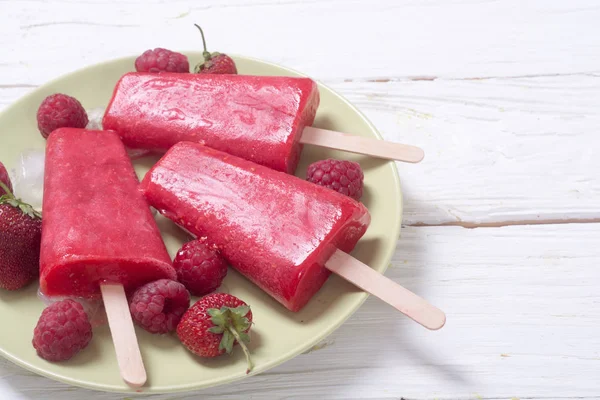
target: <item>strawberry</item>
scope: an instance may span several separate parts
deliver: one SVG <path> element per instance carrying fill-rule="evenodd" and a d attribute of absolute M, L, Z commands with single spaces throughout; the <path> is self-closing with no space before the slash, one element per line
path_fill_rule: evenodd
<path fill-rule="evenodd" d="M 246 373 L 250 372 L 253 366 L 247 345 L 250 341 L 249 333 L 252 323 L 252 312 L 247 304 L 235 296 L 225 293 L 213 293 L 202 298 L 186 311 L 177 327 L 177 334 L 184 346 L 193 353 L 202 357 L 215 357 L 225 353 L 231 354 L 234 344 L 240 344 L 246 356 L 248 366 Z"/>
<path fill-rule="evenodd" d="M 204 34 L 200 26 L 196 24 L 195 25 L 200 31 L 202 38 L 204 50 L 203 52 L 204 62 L 196 65 L 194 69 L 194 73 L 219 74 L 237 74 L 237 70 L 234 60 L 225 54 L 216 52 L 210 53 L 207 50 Z"/>
<path fill-rule="evenodd" d="M 4 183 L 8 188 L 8 189 L 12 191 L 12 187 L 10 179 L 7 171 L 4 165 L 0 162 L 0 182 Z M 0 188 L 0 195 L 1 197 L 5 193 L 4 189 Z"/>
<path fill-rule="evenodd" d="M 0 181 L 0 188 L 6 193 L 0 197 L 0 288 L 11 290 L 17 290 L 27 285 L 36 279 L 39 273 L 39 260 L 41 236 L 41 215 L 29 205 L 14 197 L 7 185 Z"/>

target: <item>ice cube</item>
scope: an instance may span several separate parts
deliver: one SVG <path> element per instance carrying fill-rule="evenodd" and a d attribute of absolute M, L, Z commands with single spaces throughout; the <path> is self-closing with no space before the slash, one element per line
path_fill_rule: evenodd
<path fill-rule="evenodd" d="M 44 172 L 45 150 L 32 149 L 26 150 L 19 155 L 16 165 L 11 171 L 11 177 L 14 193 L 17 198 L 21 198 L 24 202 L 28 203 L 37 210 L 41 210 L 43 195 Z"/>
<path fill-rule="evenodd" d="M 144 157 L 152 153 L 151 152 L 151 151 L 144 149 L 133 149 L 127 148 L 127 153 L 131 160 L 136 160 L 140 158 Z"/>
<path fill-rule="evenodd" d="M 95 130 L 103 130 L 102 120 L 106 109 L 102 107 L 92 108 L 93 109 L 86 110 L 88 117 L 88 124 L 86 125 L 86 129 Z"/>

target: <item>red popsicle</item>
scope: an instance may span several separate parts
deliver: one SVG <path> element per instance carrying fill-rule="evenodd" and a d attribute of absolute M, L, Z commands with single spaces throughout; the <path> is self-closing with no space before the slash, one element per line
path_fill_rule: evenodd
<path fill-rule="evenodd" d="M 291 173 L 296 169 L 302 147 L 299 140 L 304 127 L 312 125 L 319 102 L 319 94 L 316 83 L 308 78 L 273 77 L 201 74 L 162 74 L 130 73 L 123 76 L 118 83 L 103 119 L 103 128 L 117 131 L 126 146 L 136 149 L 146 149 L 163 152 L 180 141 L 193 141 L 247 159 L 274 169 Z"/>
<path fill-rule="evenodd" d="M 127 289 L 134 289 L 147 282 L 163 278 L 175 279 L 176 274 L 148 205 L 137 189 L 138 181 L 122 143 L 114 132 L 94 131 L 71 128 L 62 128 L 53 132 L 48 139 L 46 154 L 43 208 L 42 238 L 40 260 L 40 283 L 42 291 L 48 295 L 67 295 L 87 297 L 100 296 L 100 283 L 120 283 Z"/>
<path fill-rule="evenodd" d="M 312 127 L 319 101 L 319 93 L 316 83 L 308 78 L 302 78 L 221 74 L 168 74 L 129 73 L 123 76 L 117 84 L 103 120 L 103 127 L 118 132 L 126 146 L 135 149 L 143 149 L 164 152 L 177 142 L 184 141 L 197 142 L 277 170 L 291 173 L 295 171 L 303 144 L 315 145 L 383 158 L 409 162 L 420 162 L 425 154 L 418 147 L 368 138 Z"/>
<path fill-rule="evenodd" d="M 319 289 L 331 272 L 323 266 L 336 250 L 351 251 L 366 230 L 370 221 L 369 213 L 363 205 L 348 197 L 298 178 L 195 143 L 182 142 L 172 147 L 166 154 L 146 175 L 141 186 L 149 202 L 163 214 L 196 236 L 205 238 L 220 249 L 221 253 L 232 266 L 292 311 L 299 311 Z"/>
<path fill-rule="evenodd" d="M 292 311 L 299 311 L 320 288 L 331 271 L 386 302 L 428 329 L 439 329 L 446 323 L 444 313 L 421 298 L 347 254 L 365 232 L 371 218 L 363 205 L 346 196 L 287 174 L 279 172 L 195 143 L 182 142 L 173 146 L 143 179 L 142 188 L 147 199 L 163 214 L 190 232 L 216 246 L 232 266 Z"/>
<path fill-rule="evenodd" d="M 148 205 L 138 190 L 138 180 L 122 142 L 114 132 L 66 128 L 60 128 L 51 133 L 47 142 L 45 170 L 41 252 L 40 257 L 40 287 L 47 296 L 57 295 L 93 297 L 102 295 L 114 344 L 121 375 L 130 386 L 141 387 L 147 379 L 124 290 L 132 290 L 147 282 L 163 278 L 176 279 L 176 274 Z"/>

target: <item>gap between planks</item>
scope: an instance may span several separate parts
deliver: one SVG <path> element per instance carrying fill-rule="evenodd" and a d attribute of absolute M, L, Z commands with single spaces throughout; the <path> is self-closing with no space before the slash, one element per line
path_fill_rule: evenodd
<path fill-rule="evenodd" d="M 322 82 L 329 83 L 336 83 L 341 81 L 347 83 L 351 82 L 382 83 L 413 81 L 435 81 L 439 80 L 448 81 L 468 81 L 491 80 L 496 79 L 501 80 L 552 77 L 582 76 L 595 77 L 600 77 L 600 70 L 586 71 L 568 73 L 551 73 L 501 76 L 486 76 L 460 77 L 428 75 L 418 75 L 387 77 L 361 77 L 337 79 L 327 79 Z M 0 85 L 0 89 L 9 88 L 36 88 L 40 86 L 36 84 L 6 84 Z M 52 25 L 63 24 L 80 24 L 76 21 L 66 21 L 64 22 L 58 22 L 29 25 L 21 28 L 33 28 Z M 120 27 L 135 27 L 138 25 L 122 25 L 94 24 L 86 23 L 86 25 L 111 26 Z"/>
<path fill-rule="evenodd" d="M 419 222 L 405 225 L 403 226 L 416 227 L 433 227 L 454 226 L 458 226 L 469 229 L 482 228 L 494 228 L 512 226 L 541 225 L 551 225 L 574 224 L 600 223 L 600 217 L 596 218 L 592 218 L 576 219 L 578 218 L 535 220 L 513 220 L 489 222 L 480 222 L 480 223 L 464 221 L 452 221 L 435 224 L 430 224 Z"/>
<path fill-rule="evenodd" d="M 460 397 L 455 399 L 458 400 L 519 400 L 580 400 L 600 400 L 600 397 L 596 396 L 529 396 L 521 397 L 517 396 L 507 397 L 509 396 L 501 397 L 484 397 L 479 395 L 475 395 L 472 397 Z M 407 397 L 401 397 L 400 400 L 413 400 L 413 398 Z M 440 399 L 440 397 L 430 398 L 433 399 Z M 442 396 L 441 399 L 445 399 Z"/>
<path fill-rule="evenodd" d="M 586 71 L 566 73 L 549 73 L 533 74 L 517 75 L 495 76 L 484 76 L 462 77 L 427 75 L 418 75 L 387 77 L 370 77 L 348 78 L 341 80 L 344 82 L 356 82 L 379 83 L 417 81 L 435 81 L 439 80 L 448 81 L 469 81 L 492 80 L 496 79 L 499 80 L 522 79 L 533 78 L 556 77 L 582 76 L 595 77 L 600 77 L 600 70 L 593 70 L 591 71 Z M 327 80 L 337 82 L 340 80 Z"/>

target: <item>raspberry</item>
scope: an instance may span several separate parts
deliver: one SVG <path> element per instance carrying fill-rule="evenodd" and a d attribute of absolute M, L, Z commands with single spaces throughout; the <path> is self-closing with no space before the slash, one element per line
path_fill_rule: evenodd
<path fill-rule="evenodd" d="M 34 330 L 33 345 L 39 356 L 49 361 L 63 361 L 71 358 L 88 345 L 92 337 L 92 328 L 87 315 L 82 305 L 75 301 L 69 299 L 57 302 L 44 309 Z"/>
<path fill-rule="evenodd" d="M 227 273 L 227 265 L 222 257 L 214 250 L 210 248 L 204 243 L 198 240 L 194 240 L 184 244 L 177 254 L 174 260 L 173 265 L 177 273 L 178 279 L 189 291 L 193 295 L 198 296 L 202 296 L 211 292 L 218 288 L 221 284 Z"/>
<path fill-rule="evenodd" d="M 311 182 L 334 190 L 338 192 L 351 197 L 359 201 L 363 192 L 363 184 L 364 174 L 359 164 L 353 161 L 330 159 L 326 159 L 310 164 L 307 171 L 307 180 Z"/>
<path fill-rule="evenodd" d="M 130 309 L 133 319 L 144 329 L 152 333 L 167 333 L 175 330 L 181 318 L 190 305 L 190 296 L 184 285 L 178 282 L 167 279 L 162 279 L 147 284 L 137 289 L 132 298 L 130 304 Z"/>
<path fill-rule="evenodd" d="M 51 132 L 58 128 L 64 127 L 79 128 L 85 128 L 88 122 L 88 118 L 85 110 L 78 100 L 68 95 L 58 93 L 46 97 L 40 106 L 37 112 L 37 116 L 38 128 L 44 138 L 47 138 Z"/>
<path fill-rule="evenodd" d="M 141 72 L 149 72 L 153 73 L 162 72 L 189 73 L 189 63 L 187 58 L 185 55 L 162 48 L 157 48 L 153 50 L 147 50 L 140 56 L 136 59 L 135 64 L 136 71 Z"/>

